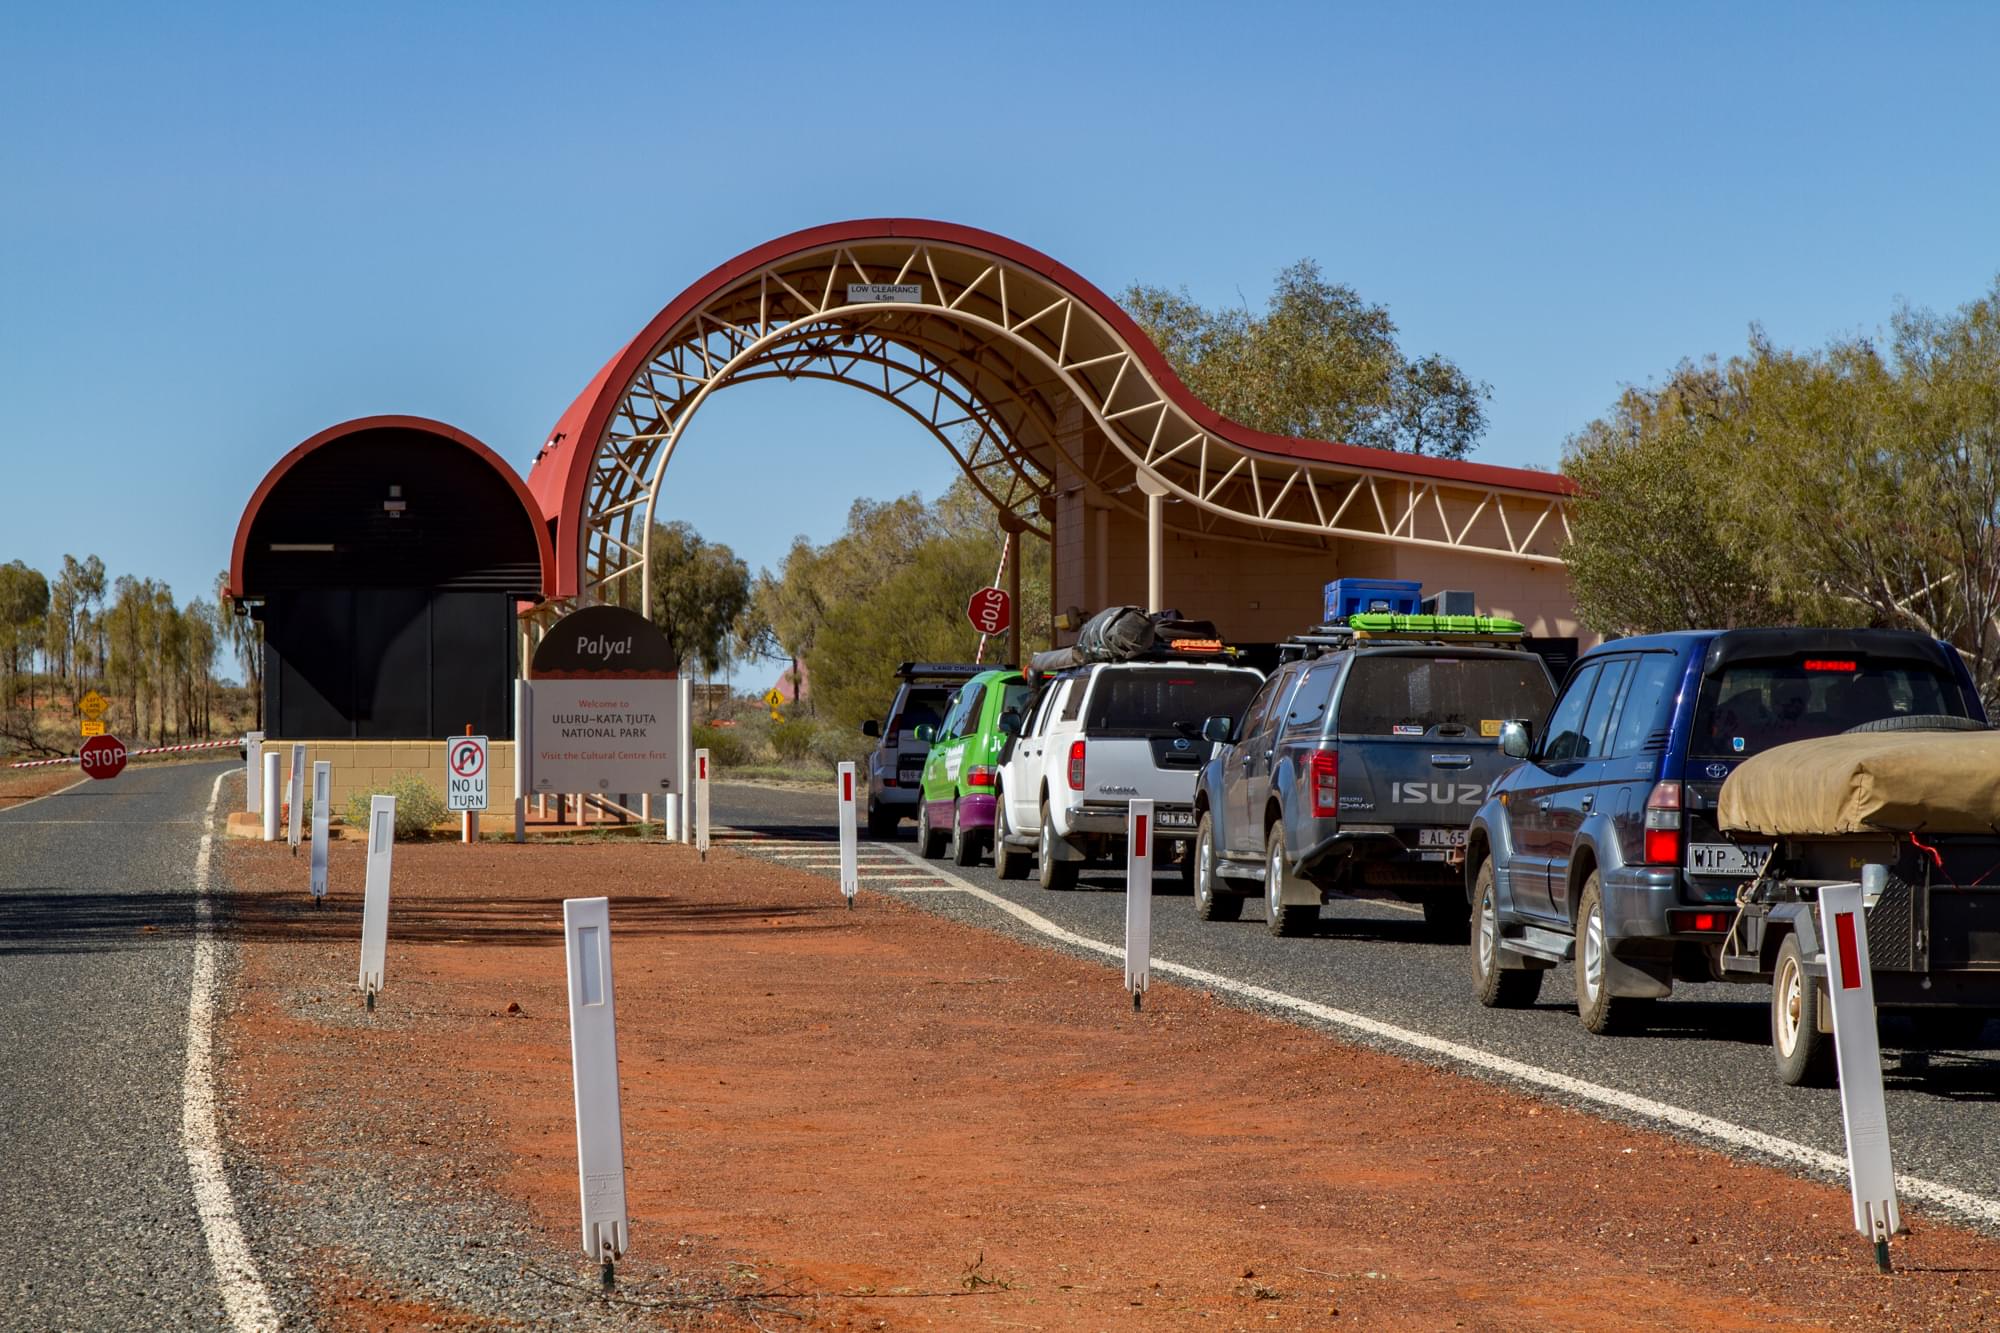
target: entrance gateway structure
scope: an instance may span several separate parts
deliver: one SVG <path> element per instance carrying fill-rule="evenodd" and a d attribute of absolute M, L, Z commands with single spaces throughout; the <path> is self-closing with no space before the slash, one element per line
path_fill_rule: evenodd
<path fill-rule="evenodd" d="M 279 462 L 245 508 L 231 562 L 231 595 L 266 622 L 266 711 L 272 740 L 338 743 L 337 773 L 425 768 L 466 721 L 431 647 L 456 623 L 458 601 L 439 590 L 483 592 L 506 620 L 508 645 L 479 648 L 507 676 L 525 656 L 513 627 L 535 638 L 563 611 L 600 600 L 650 606 L 649 539 L 668 464 L 709 396 L 735 384 L 807 378 L 851 384 L 890 403 L 927 429 L 999 511 L 1004 528 L 1051 543 L 1054 606 L 1179 605 L 1238 641 L 1280 640 L 1319 619 L 1322 586 L 1336 576 L 1386 578 L 1476 591 L 1481 611 L 1520 620 L 1537 636 L 1577 634 L 1560 548 L 1568 538 L 1568 481 L 1554 474 L 1262 434 L 1223 418 L 1193 396 L 1133 319 L 1094 285 L 1044 254 L 990 232 L 932 220 L 878 219 L 831 224 L 776 239 L 721 265 L 683 291 L 598 371 L 535 453 L 526 484 L 487 448 L 452 427 L 412 418 L 371 418 L 322 431 Z M 504 540 L 462 545 L 488 564 L 416 581 L 357 523 L 412 539 L 425 508 L 394 508 L 421 452 L 465 519 L 486 515 Z M 381 689 L 398 654 L 405 674 L 421 659 L 423 692 L 395 694 L 393 727 L 384 732 Z M 512 770 L 509 722 L 489 723 L 496 777 Z M 1018 606 L 1019 540 L 1010 544 L 1010 577 Z M 311 485 L 309 458 L 329 474 Z"/>

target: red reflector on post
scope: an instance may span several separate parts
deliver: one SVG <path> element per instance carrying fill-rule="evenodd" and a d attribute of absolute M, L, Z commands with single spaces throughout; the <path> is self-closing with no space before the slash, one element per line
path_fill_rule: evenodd
<path fill-rule="evenodd" d="M 841 774 L 842 780 L 842 801 L 852 802 L 854 798 L 853 793 L 853 772 L 844 772 Z"/>
<path fill-rule="evenodd" d="M 1853 912 L 1840 912 L 1835 915 L 1835 927 L 1841 966 L 1841 989 L 1858 989 L 1862 986 L 1854 916 Z"/>
<path fill-rule="evenodd" d="M 1148 833 L 1149 819 L 1143 815 L 1134 816 L 1133 825 L 1133 834 L 1134 840 L 1133 855 L 1143 857 L 1147 855 Z"/>

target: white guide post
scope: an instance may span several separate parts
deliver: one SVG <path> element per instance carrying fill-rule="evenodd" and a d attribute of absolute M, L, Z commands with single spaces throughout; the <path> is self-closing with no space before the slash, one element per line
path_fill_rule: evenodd
<path fill-rule="evenodd" d="M 678 677 L 678 711 L 676 788 L 682 795 L 679 841 L 691 844 L 695 839 L 693 802 L 687 797 L 692 791 L 693 755 L 692 744 L 693 706 L 693 677 L 683 674 Z"/>
<path fill-rule="evenodd" d="M 622 1257 L 629 1247 L 617 1058 L 615 1006 L 607 897 L 564 900 L 564 918 L 583 1253 L 605 1266 L 605 1281 L 609 1285 L 612 1263 Z"/>
<path fill-rule="evenodd" d="M 1855 1227 L 1873 1245 L 1878 1267 L 1888 1272 L 1888 1238 L 1901 1227 L 1888 1134 L 1862 884 L 1851 883 L 1822 887 L 1818 900 L 1820 933 L 1826 957 Z M 1886 867 L 1870 865 L 1863 868 L 1864 877 L 1886 879 Z"/>
<path fill-rule="evenodd" d="M 703 748 L 694 751 L 695 769 L 693 795 L 695 806 L 695 844 L 704 862 L 710 846 L 709 786 L 710 778 L 710 750 Z"/>
<path fill-rule="evenodd" d="M 291 748 L 291 761 L 287 784 L 287 843 L 295 856 L 301 840 L 302 809 L 304 802 L 304 768 L 306 760 L 306 746 L 296 742 Z"/>
<path fill-rule="evenodd" d="M 513 730 L 515 759 L 513 792 L 514 810 L 514 841 L 518 843 L 525 841 L 526 803 L 528 792 L 532 790 L 531 759 L 533 751 L 530 727 L 533 714 L 531 701 L 532 687 L 526 679 L 515 681 Z"/>
<path fill-rule="evenodd" d="M 262 805 L 262 841 L 275 842 L 279 837 L 281 807 L 280 794 L 280 754 L 273 750 L 262 756 L 264 799 Z"/>
<path fill-rule="evenodd" d="M 396 801 L 394 795 L 376 795 L 371 798 L 366 866 L 359 985 L 365 994 L 367 1008 L 374 1009 L 375 995 L 382 989 L 385 958 Z"/>
<path fill-rule="evenodd" d="M 263 808 L 262 775 L 262 745 L 265 735 L 261 730 L 245 734 L 245 763 L 246 799 L 245 812 L 260 814 Z"/>
<path fill-rule="evenodd" d="M 310 859 L 310 892 L 316 906 L 325 900 L 328 889 L 328 850 L 330 807 L 330 761 L 316 761 L 313 766 L 313 810 Z"/>
<path fill-rule="evenodd" d="M 1125 930 L 1125 980 L 1135 1011 L 1139 1010 L 1150 980 L 1151 903 L 1153 882 L 1154 802 L 1150 799 L 1133 799 L 1128 803 L 1127 836 L 1128 855 Z"/>
<path fill-rule="evenodd" d="M 837 767 L 838 821 L 840 887 L 849 908 L 853 907 L 858 888 L 858 839 L 856 801 L 856 765 L 851 761 L 843 761 Z"/>

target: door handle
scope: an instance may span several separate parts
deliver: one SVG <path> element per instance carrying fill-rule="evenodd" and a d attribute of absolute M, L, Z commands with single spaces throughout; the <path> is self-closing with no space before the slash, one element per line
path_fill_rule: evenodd
<path fill-rule="evenodd" d="M 1594 793 L 1586 793 L 1581 800 L 1581 808 L 1587 812 L 1591 809 L 1594 803 Z"/>
<path fill-rule="evenodd" d="M 1536 809 L 1540 812 L 1546 812 L 1551 808 L 1552 802 L 1550 798 L 1544 797 L 1536 800 Z"/>

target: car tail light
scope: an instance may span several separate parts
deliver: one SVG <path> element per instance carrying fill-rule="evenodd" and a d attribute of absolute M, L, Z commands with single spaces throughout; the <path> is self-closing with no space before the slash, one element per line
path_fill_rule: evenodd
<path fill-rule="evenodd" d="M 1688 933 L 1719 933 L 1729 930 L 1734 914 L 1725 910 L 1700 909 L 1688 910 L 1676 909 L 1669 913 L 1670 927 L 1677 932 Z"/>
<path fill-rule="evenodd" d="M 879 779 L 881 785 L 885 788 L 892 788 L 897 787 L 898 783 L 897 779 L 888 777 L 883 777 Z"/>
<path fill-rule="evenodd" d="M 1330 751 L 1316 751 L 1309 754 L 1308 775 L 1312 815 L 1317 818 L 1338 817 L 1337 755 Z"/>
<path fill-rule="evenodd" d="M 1675 781 L 1660 781 L 1654 787 L 1646 800 L 1644 824 L 1644 862 L 1655 865 L 1674 865 L 1680 862 L 1682 819 L 1682 783 Z"/>
<path fill-rule="evenodd" d="M 992 787 L 996 770 L 989 766 L 974 766 L 968 770 L 966 782 L 969 787 Z"/>
<path fill-rule="evenodd" d="M 1084 791 L 1086 742 L 1079 739 L 1072 742 L 1068 757 L 1067 778 L 1069 787 L 1076 791 Z"/>

